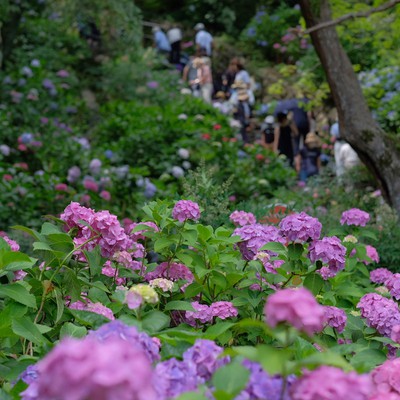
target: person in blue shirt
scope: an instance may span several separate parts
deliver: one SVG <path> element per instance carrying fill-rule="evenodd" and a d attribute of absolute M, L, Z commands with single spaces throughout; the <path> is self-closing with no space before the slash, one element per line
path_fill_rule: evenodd
<path fill-rule="evenodd" d="M 168 39 L 166 35 L 161 29 L 160 27 L 156 26 L 152 29 L 154 41 L 154 44 L 157 50 L 160 54 L 169 55 L 169 54 L 171 50 L 171 46 Z"/>

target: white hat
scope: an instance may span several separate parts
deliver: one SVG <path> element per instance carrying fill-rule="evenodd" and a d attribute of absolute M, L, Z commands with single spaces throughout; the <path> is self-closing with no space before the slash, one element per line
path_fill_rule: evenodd
<path fill-rule="evenodd" d="M 274 122 L 274 117 L 272 115 L 268 115 L 265 119 L 265 121 L 264 119 L 265 123 L 269 124 L 273 124 Z"/>
<path fill-rule="evenodd" d="M 205 29 L 205 25 L 202 23 L 197 23 L 194 28 L 196 31 L 204 30 Z"/>
<path fill-rule="evenodd" d="M 152 29 L 153 34 L 154 33 L 161 30 L 162 29 L 158 26 L 154 26 Z"/>

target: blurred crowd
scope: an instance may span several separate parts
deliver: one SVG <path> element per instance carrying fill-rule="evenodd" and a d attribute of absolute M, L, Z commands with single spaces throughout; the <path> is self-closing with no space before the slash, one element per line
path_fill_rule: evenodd
<path fill-rule="evenodd" d="M 328 163 L 328 155 L 321 153 L 322 139 L 318 132 L 314 114 L 310 109 L 308 98 L 281 100 L 275 107 L 272 113 L 265 116 L 260 120 L 259 115 L 255 115 L 256 98 L 254 93 L 256 86 L 255 81 L 246 68 L 244 59 L 237 57 L 232 58 L 220 78 L 216 80 L 212 70 L 213 62 L 214 39 L 203 23 L 199 23 L 194 26 L 194 54 L 190 56 L 183 52 L 182 33 L 181 29 L 175 24 L 165 25 L 165 32 L 159 25 L 152 28 L 154 46 L 159 54 L 165 56 L 169 63 L 174 64 L 182 71 L 182 79 L 187 87 L 182 92 L 202 99 L 232 119 L 231 125 L 238 129 L 243 144 L 257 142 L 265 148 L 285 157 L 289 167 L 295 169 L 301 182 L 305 182 L 308 178 L 319 174 L 322 164 Z M 339 180 L 347 169 L 348 170 L 359 163 L 358 156 L 348 143 L 344 141 L 340 134 L 339 125 L 336 120 L 330 128 L 330 140 L 333 145 L 334 167 Z"/>

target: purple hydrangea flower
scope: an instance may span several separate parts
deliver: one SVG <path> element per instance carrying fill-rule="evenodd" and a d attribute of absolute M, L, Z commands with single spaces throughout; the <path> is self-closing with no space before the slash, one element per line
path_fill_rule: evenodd
<path fill-rule="evenodd" d="M 155 270 L 146 274 L 145 279 L 148 281 L 158 278 L 165 278 L 174 281 L 181 280 L 185 280 L 190 283 L 192 283 L 194 279 L 193 275 L 189 268 L 182 264 L 176 263 L 170 263 L 164 262 L 157 266 Z"/>
<path fill-rule="evenodd" d="M 293 326 L 297 329 L 306 333 L 310 336 L 317 332 L 321 332 L 323 328 L 325 316 L 325 312 L 324 307 L 319 304 L 311 292 L 304 288 L 291 288 L 278 291 L 268 297 L 265 306 L 264 310 L 266 321 L 269 326 L 274 327 L 281 323 L 287 323 Z"/>
<path fill-rule="evenodd" d="M 197 203 L 193 202 L 189 200 L 179 200 L 175 205 L 173 209 L 172 214 L 173 218 L 181 222 L 183 222 L 188 219 L 194 220 L 198 220 L 200 217 L 200 209 Z"/>
<path fill-rule="evenodd" d="M 231 361 L 229 357 L 219 357 L 223 351 L 223 349 L 210 340 L 202 339 L 197 339 L 193 346 L 184 352 L 183 356 L 183 360 L 188 363 L 194 363 L 198 377 L 204 381 L 202 382 L 208 381 L 216 370 Z"/>
<path fill-rule="evenodd" d="M 197 327 L 197 322 L 204 324 L 212 321 L 214 316 L 211 309 L 208 305 L 202 304 L 200 304 L 200 303 L 196 301 L 191 303 L 192 307 L 196 310 L 194 311 L 186 311 L 185 314 L 185 322 L 190 325 L 195 327 L 196 325 Z"/>
<path fill-rule="evenodd" d="M 371 282 L 381 284 L 385 283 L 393 274 L 392 272 L 385 268 L 378 268 L 370 272 L 370 278 Z"/>
<path fill-rule="evenodd" d="M 235 211 L 231 213 L 229 218 L 233 223 L 234 225 L 239 226 L 243 226 L 247 225 L 254 224 L 256 223 L 256 219 L 254 215 L 252 213 L 248 212 L 235 210 Z"/>
<path fill-rule="evenodd" d="M 399 300 L 400 298 L 400 273 L 394 273 L 396 274 L 391 274 L 388 278 L 384 283 L 387 288 L 392 296 L 397 300 Z"/>
<path fill-rule="evenodd" d="M 373 370 L 370 375 L 374 384 L 374 391 L 373 395 L 369 400 L 398 400 L 400 397 L 400 358 L 396 358 L 394 359 L 385 361 L 384 363 Z"/>
<path fill-rule="evenodd" d="M 400 324 L 400 312 L 397 303 L 378 294 L 374 293 L 368 293 L 361 298 L 357 306 L 361 311 L 361 317 L 365 318 L 367 325 L 374 328 L 382 335 L 390 338 L 393 327 Z"/>
<path fill-rule="evenodd" d="M 282 397 L 282 393 L 284 381 L 281 376 L 271 376 L 267 373 L 265 371 L 259 363 L 246 360 L 244 360 L 242 364 L 250 371 L 250 377 L 245 389 L 234 399 L 237 400 L 262 400 L 266 399 L 271 400 L 291 400 L 289 394 L 289 390 L 295 379 L 292 375 L 287 378 L 287 386 Z"/>
<path fill-rule="evenodd" d="M 304 212 L 289 215 L 282 219 L 279 225 L 281 230 L 281 234 L 286 237 L 290 241 L 296 241 L 305 242 L 309 240 L 315 240 L 319 239 L 321 232 L 322 228 L 322 224 L 317 219 L 310 216 Z"/>
<path fill-rule="evenodd" d="M 340 221 L 341 225 L 348 224 L 346 225 L 362 226 L 364 227 L 370 219 L 370 215 L 366 212 L 356 208 L 354 208 L 343 212 Z"/>
<path fill-rule="evenodd" d="M 120 321 L 116 320 L 103 325 L 98 329 L 94 331 L 90 331 L 88 335 L 89 337 L 93 337 L 101 341 L 107 341 L 116 338 L 123 340 L 131 345 L 144 351 L 152 363 L 160 360 L 159 347 L 155 341 L 150 336 L 144 332 L 139 332 L 136 327 L 127 325 Z"/>
<path fill-rule="evenodd" d="M 338 272 L 344 268 L 345 264 L 346 249 L 341 243 L 340 239 L 335 236 L 331 237 L 325 237 L 312 243 L 309 248 L 308 256 L 313 263 L 319 260 L 324 263 L 328 264 L 329 271 L 324 270 L 320 273 L 324 279 L 327 276 L 334 276 Z"/>
<path fill-rule="evenodd" d="M 232 318 L 230 317 L 235 317 L 239 314 L 238 313 L 237 309 L 233 306 L 231 302 L 225 301 L 219 301 L 211 304 L 210 308 L 213 316 L 216 317 L 223 319 Z"/>
<path fill-rule="evenodd" d="M 338 333 L 342 333 L 346 325 L 347 321 L 347 317 L 346 313 L 342 309 L 332 306 L 326 306 L 324 307 L 325 313 L 325 318 L 326 324 L 336 329 Z"/>
<path fill-rule="evenodd" d="M 173 399 L 186 392 L 195 390 L 200 382 L 197 375 L 197 370 L 195 364 L 192 362 L 179 361 L 172 357 L 171 359 L 157 364 L 155 369 L 154 376 L 155 387 L 158 395 L 158 400 L 166 400 Z"/>
<path fill-rule="evenodd" d="M 237 235 L 241 237 L 242 241 L 237 244 L 239 248 L 243 258 L 246 260 L 253 260 L 259 251 L 261 247 L 270 242 L 279 242 L 283 244 L 287 242 L 281 235 L 279 229 L 273 226 L 270 226 L 258 224 L 252 224 L 237 228 L 234 230 L 233 235 Z M 266 251 L 272 256 L 276 255 L 274 252 Z"/>

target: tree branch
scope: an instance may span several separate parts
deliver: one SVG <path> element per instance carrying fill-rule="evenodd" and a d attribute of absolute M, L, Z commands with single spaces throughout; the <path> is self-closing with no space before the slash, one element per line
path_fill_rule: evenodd
<path fill-rule="evenodd" d="M 369 16 L 374 13 L 381 12 L 400 4 L 400 0 L 391 0 L 377 7 L 368 9 L 369 10 L 363 11 L 355 12 L 344 15 L 334 20 L 323 22 L 307 29 L 302 34 L 308 34 L 315 31 L 337 25 L 345 21 L 350 19 L 361 18 L 365 18 Z"/>

